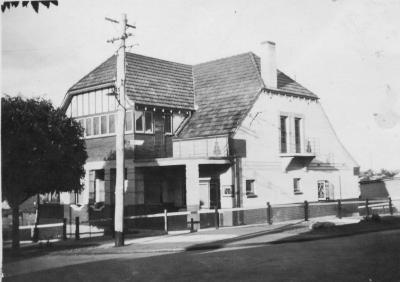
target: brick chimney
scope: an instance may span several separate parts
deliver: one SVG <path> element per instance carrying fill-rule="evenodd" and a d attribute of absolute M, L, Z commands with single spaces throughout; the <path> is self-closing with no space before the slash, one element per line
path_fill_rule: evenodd
<path fill-rule="evenodd" d="M 270 41 L 263 41 L 265 42 L 261 42 L 261 75 L 265 85 L 267 88 L 271 88 L 276 89 L 277 87 L 277 75 L 276 52 L 276 45 L 274 42 Z"/>

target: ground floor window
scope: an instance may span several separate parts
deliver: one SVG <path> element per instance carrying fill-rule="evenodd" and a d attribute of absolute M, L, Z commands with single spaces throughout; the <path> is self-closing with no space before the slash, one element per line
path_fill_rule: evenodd
<path fill-rule="evenodd" d="M 75 192 L 74 195 L 74 204 L 79 205 L 83 203 L 83 197 L 82 193 L 79 192 Z"/>
<path fill-rule="evenodd" d="M 302 194 L 300 184 L 300 180 L 302 179 L 298 178 L 293 178 L 293 184 L 294 194 Z"/>
<path fill-rule="evenodd" d="M 100 169 L 102 170 L 93 170 L 89 171 L 89 202 L 90 204 L 98 202 L 104 202 L 105 184 L 105 174 L 104 169 Z"/>
<path fill-rule="evenodd" d="M 249 179 L 247 180 L 246 181 L 246 194 L 248 198 L 255 197 L 256 197 L 255 192 L 255 180 L 253 179 Z"/>

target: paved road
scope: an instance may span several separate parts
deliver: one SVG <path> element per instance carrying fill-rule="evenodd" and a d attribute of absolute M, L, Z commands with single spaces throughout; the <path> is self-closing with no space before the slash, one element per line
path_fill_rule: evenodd
<path fill-rule="evenodd" d="M 142 281 L 301 281 L 400 281 L 400 229 L 341 237 L 320 239 L 301 242 L 294 241 L 290 243 L 290 237 L 297 237 L 294 230 L 281 233 L 266 231 L 252 232 L 253 236 L 248 232 L 242 236 L 220 240 L 218 244 L 204 245 L 201 242 L 195 250 L 172 253 L 153 252 L 149 253 L 115 252 L 115 247 L 113 252 L 96 253 L 68 251 L 60 252 L 34 258 L 33 260 L 43 260 L 43 264 L 48 267 L 38 271 L 33 269 L 29 270 L 29 260 L 25 260 L 25 266 L 27 271 L 23 274 L 6 277 L 5 281 Z M 279 242 L 283 237 L 288 242 Z M 228 234 L 226 230 L 221 233 Z"/>

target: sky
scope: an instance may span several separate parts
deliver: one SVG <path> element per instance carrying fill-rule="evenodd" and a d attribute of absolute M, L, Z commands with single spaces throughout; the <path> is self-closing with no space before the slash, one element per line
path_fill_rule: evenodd
<path fill-rule="evenodd" d="M 278 68 L 318 95 L 323 106 L 341 141 L 363 169 L 400 169 L 400 1 L 358 0 L 283 0 L 277 1 L 269 0 L 219 0 L 121 1 L 94 1 L 60 0 L 58 6 L 41 6 L 38 14 L 31 8 L 16 7 L 4 12 L 1 19 L 1 86 L 3 94 L 20 95 L 27 97 L 42 96 L 51 99 L 56 106 L 60 106 L 67 89 L 116 51 L 116 45 L 105 41 L 118 35 L 118 26 L 105 20 L 105 17 L 119 19 L 122 13 L 127 13 L 128 22 L 137 26 L 128 42 L 131 52 L 182 63 L 194 64 L 250 51 L 258 53 L 260 42 L 267 40 L 276 41 Z"/>

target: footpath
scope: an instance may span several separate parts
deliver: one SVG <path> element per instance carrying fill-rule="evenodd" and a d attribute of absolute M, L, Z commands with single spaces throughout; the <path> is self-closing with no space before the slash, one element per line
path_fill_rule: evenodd
<path fill-rule="evenodd" d="M 11 251 L 9 246 L 4 246 L 6 261 L 9 255 L 14 258 L 36 256 L 43 254 L 53 253 L 86 254 L 141 253 L 157 253 L 174 252 L 232 247 L 239 247 L 246 244 L 268 243 L 287 238 L 291 238 L 310 231 L 312 225 L 317 222 L 332 222 L 336 226 L 356 223 L 360 221 L 360 217 L 338 219 L 332 216 L 330 217 L 313 218 L 308 221 L 289 221 L 278 223 L 272 225 L 264 224 L 248 225 L 240 226 L 203 229 L 193 233 L 186 231 L 171 232 L 167 234 L 160 235 L 160 231 L 143 230 L 136 234 L 126 236 L 125 241 L 125 246 L 116 248 L 113 240 L 110 236 L 106 237 L 101 237 L 83 238 L 79 240 L 69 239 L 65 241 L 32 243 L 21 245 L 21 250 L 16 254 Z"/>

